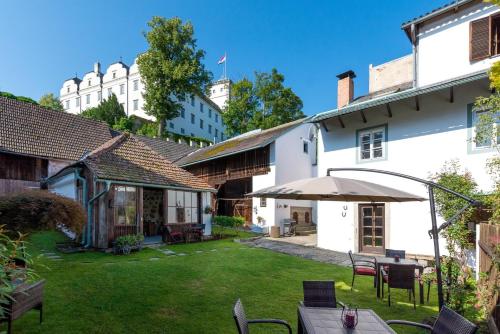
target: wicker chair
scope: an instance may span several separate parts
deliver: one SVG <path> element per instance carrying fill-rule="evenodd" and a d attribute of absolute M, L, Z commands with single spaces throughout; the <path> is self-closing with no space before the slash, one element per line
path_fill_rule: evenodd
<path fill-rule="evenodd" d="M 478 327 L 457 313 L 445 306 L 443 306 L 433 326 L 428 325 L 424 324 L 401 320 L 389 320 L 386 322 L 389 326 L 393 324 L 398 325 L 412 326 L 428 330 L 432 334 L 473 334 L 477 332 Z"/>
<path fill-rule="evenodd" d="M 39 311 L 39 320 L 42 324 L 43 316 L 43 291 L 45 280 L 41 280 L 32 284 L 22 284 L 17 287 L 12 296 L 13 300 L 9 302 L 6 308 L 7 313 L 5 318 L 0 319 L 0 322 L 4 321 L 8 321 L 8 334 L 12 333 L 12 322 L 17 319 L 30 310 L 35 309 Z"/>
<path fill-rule="evenodd" d="M 390 249 L 386 249 L 385 254 L 386 257 L 396 258 L 394 257 L 399 256 L 400 259 L 405 259 L 406 252 L 404 251 L 406 250 L 398 250 Z"/>
<path fill-rule="evenodd" d="M 287 322 L 283 320 L 275 319 L 253 319 L 251 320 L 246 318 L 246 315 L 242 304 L 240 299 L 238 299 L 235 304 L 233 308 L 233 316 L 235 320 L 238 331 L 239 334 L 248 334 L 250 333 L 248 325 L 257 323 L 278 324 L 284 326 L 288 329 L 288 333 L 291 334 L 292 332 L 291 326 Z"/>
<path fill-rule="evenodd" d="M 303 281 L 304 300 L 301 304 L 307 307 L 316 307 L 337 308 L 337 304 L 343 307 L 345 305 L 341 302 L 336 300 L 335 289 L 335 281 Z"/>
<path fill-rule="evenodd" d="M 388 272 L 385 272 L 383 268 L 381 271 L 382 278 L 382 297 L 384 297 L 384 283 L 387 283 L 388 287 L 388 305 L 391 306 L 391 288 L 408 290 L 409 294 L 409 299 L 413 298 L 414 309 L 416 309 L 415 290 L 415 272 L 416 266 L 412 265 L 390 264 L 388 267 Z"/>
<path fill-rule="evenodd" d="M 354 285 L 354 280 L 356 275 L 373 276 L 374 278 L 374 286 L 375 288 L 377 283 L 376 279 L 377 275 L 376 274 L 377 262 L 376 258 L 364 259 L 356 259 L 351 251 L 348 252 L 352 264 L 353 272 L 353 276 L 351 286 L 351 291 Z"/>

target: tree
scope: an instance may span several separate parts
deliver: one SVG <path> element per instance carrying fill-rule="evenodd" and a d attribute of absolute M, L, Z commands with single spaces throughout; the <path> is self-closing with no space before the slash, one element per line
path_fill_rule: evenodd
<path fill-rule="evenodd" d="M 150 30 L 144 34 L 150 48 L 139 57 L 137 61 L 142 80 L 145 86 L 144 99 L 144 108 L 147 114 L 156 117 L 158 124 L 158 135 L 162 136 L 165 129 L 165 121 L 177 117 L 184 106 L 180 103 L 184 101 L 188 95 L 204 93 L 206 86 L 211 82 L 212 74 L 206 70 L 202 62 L 205 52 L 197 47 L 192 24 L 188 22 L 184 24 L 180 18 L 167 19 L 155 16 L 148 24 Z"/>
<path fill-rule="evenodd" d="M 231 96 L 225 109 L 223 116 L 226 127 L 226 133 L 229 135 L 237 135 L 257 128 L 266 129 L 278 126 L 304 117 L 302 110 L 303 104 L 300 98 L 295 94 L 291 88 L 284 86 L 284 75 L 273 68 L 271 73 L 255 73 L 255 84 L 245 78 L 234 84 L 231 90 Z"/>
<path fill-rule="evenodd" d="M 47 108 L 59 111 L 64 111 L 63 105 L 61 103 L 59 99 L 55 97 L 53 93 L 47 93 L 41 97 L 39 101 L 39 105 Z"/>
<path fill-rule="evenodd" d="M 119 119 L 126 117 L 126 115 L 123 107 L 118 101 L 116 95 L 112 94 L 111 96 L 104 100 L 96 107 L 87 109 L 82 112 L 82 116 L 89 118 L 106 122 L 111 128 L 121 120 Z"/>

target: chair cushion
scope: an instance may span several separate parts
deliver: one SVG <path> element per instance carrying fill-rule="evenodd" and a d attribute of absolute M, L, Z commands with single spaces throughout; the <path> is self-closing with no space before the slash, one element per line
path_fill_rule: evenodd
<path fill-rule="evenodd" d="M 355 273 L 361 275 L 368 275 L 375 276 L 376 274 L 376 272 L 374 268 L 366 267 L 356 267 L 355 269 Z"/>

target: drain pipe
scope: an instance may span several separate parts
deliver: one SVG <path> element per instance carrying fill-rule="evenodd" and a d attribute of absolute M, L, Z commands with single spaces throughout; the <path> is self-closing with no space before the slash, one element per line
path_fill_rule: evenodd
<path fill-rule="evenodd" d="M 74 173 L 75 177 L 78 181 L 82 182 L 83 189 L 82 200 L 82 204 L 84 208 L 87 208 L 87 188 L 88 190 L 87 184 L 87 180 L 83 177 L 80 174 L 82 170 L 80 169 L 76 169 Z M 82 242 L 80 243 L 85 244 L 86 242 L 86 231 L 87 227 L 85 227 L 82 237 Z"/>
<path fill-rule="evenodd" d="M 105 189 L 93 197 L 88 201 L 87 210 L 87 221 L 86 236 L 87 234 L 86 240 L 86 244 L 83 246 L 86 248 L 90 248 L 92 245 L 92 237 L 91 239 L 92 231 L 92 221 L 93 205 L 94 201 L 95 201 L 107 193 L 110 189 L 111 181 L 104 181 L 106 186 Z M 98 183 L 94 181 L 94 189 L 96 188 L 97 184 Z"/>

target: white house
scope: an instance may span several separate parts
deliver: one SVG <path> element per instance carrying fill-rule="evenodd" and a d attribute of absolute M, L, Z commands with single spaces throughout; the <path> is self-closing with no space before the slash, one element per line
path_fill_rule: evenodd
<path fill-rule="evenodd" d="M 141 80 L 136 58 L 134 62 L 130 67 L 121 61 L 111 64 L 103 74 L 99 63 L 95 63 L 93 70 L 87 73 L 80 79 L 76 77 L 66 80 L 60 90 L 60 101 L 67 112 L 78 114 L 87 109 L 98 106 L 101 101 L 112 94 L 116 95 L 119 102 L 123 107 L 127 115 L 135 115 L 147 119 L 154 119 L 146 114 L 143 108 L 144 102 L 142 95 L 144 88 Z M 166 126 L 169 132 L 193 137 L 204 138 L 214 142 L 224 141 L 225 137 L 225 128 L 222 118 L 222 109 L 229 97 L 231 80 L 222 80 L 214 83 L 210 88 L 210 98 L 204 95 L 188 96 L 183 104 L 184 109 L 179 116 L 169 121 Z"/>
<path fill-rule="evenodd" d="M 485 168 L 486 161 L 494 154 L 491 143 L 476 144 L 472 141 L 477 113 L 472 109 L 476 97 L 490 95 L 487 69 L 496 58 L 497 50 L 496 36 L 493 41 L 484 40 L 484 32 L 494 31 L 500 8 L 477 1 L 458 1 L 402 25 L 413 46 L 413 54 L 370 69 L 370 93 L 354 99 L 354 73 L 349 71 L 338 76 L 338 108 L 315 115 L 311 121 L 320 125 L 318 144 L 318 176 L 326 175 L 327 168 L 344 167 L 361 167 L 393 171 L 428 179 L 431 174 L 438 172 L 447 161 L 457 160 L 471 173 L 483 191 L 491 190 L 492 182 Z M 318 202 L 318 247 L 346 252 L 350 250 L 371 253 L 383 253 L 385 248 L 404 249 L 410 254 L 433 255 L 433 244 L 427 233 L 431 226 L 429 202 L 409 203 L 354 203 Z M 421 184 L 390 176 L 358 172 L 339 172 L 333 175 L 362 179 L 386 185 L 427 197 L 427 190 Z"/>
<path fill-rule="evenodd" d="M 250 192 L 299 179 L 312 177 L 316 175 L 317 156 L 316 151 L 317 125 L 300 120 L 265 130 L 256 130 L 230 139 L 223 142 L 194 152 L 177 161 L 176 163 L 207 182 L 218 190 L 216 209 L 218 215 L 235 215 L 244 216 L 248 224 L 252 223 L 267 228 L 271 226 L 281 226 L 286 219 L 296 219 L 300 224 L 308 225 L 313 231 L 316 220 L 316 203 L 312 201 L 303 201 L 250 198 L 244 196 Z"/>

